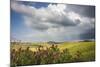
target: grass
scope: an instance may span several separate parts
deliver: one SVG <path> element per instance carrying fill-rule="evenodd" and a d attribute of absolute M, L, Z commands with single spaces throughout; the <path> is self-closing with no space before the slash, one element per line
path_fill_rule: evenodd
<path fill-rule="evenodd" d="M 14 59 L 15 62 L 17 60 L 16 64 L 18 64 L 18 62 L 22 62 L 21 63 L 20 65 L 31 65 L 31 64 L 34 65 L 33 62 L 38 64 L 37 62 L 37 61 L 41 60 L 41 62 L 39 64 L 43 64 L 56 63 L 62 63 L 77 62 L 84 62 L 91 61 L 95 61 L 95 42 L 89 41 L 91 42 L 65 42 L 57 44 L 56 43 L 57 47 L 55 46 L 53 46 L 45 42 L 46 43 L 33 43 L 29 45 L 25 44 L 23 45 L 19 45 L 11 44 L 11 51 L 13 51 L 14 53 L 13 49 L 14 49 L 18 52 L 15 52 L 15 56 L 16 57 L 17 54 L 18 56 L 18 53 L 21 53 L 21 51 L 19 49 L 21 48 L 25 51 L 23 52 L 22 50 L 22 53 L 22 54 L 19 54 L 19 55 L 18 58 L 22 57 L 23 58 L 19 59 L 21 61 L 17 61 L 19 60 L 17 58 L 15 61 L 15 57 Z M 42 45 L 43 49 L 42 47 L 42 50 L 40 50 L 39 46 Z M 12 62 L 13 59 L 11 58 L 12 63 L 10 64 L 13 64 L 13 60 Z M 59 58 L 57 59 L 51 60 L 53 59 L 51 58 Z M 25 56 L 28 54 L 27 53 L 29 53 L 28 56 L 29 57 Z M 27 47 L 30 47 L 28 50 Z M 13 53 L 10 54 L 13 55 Z M 37 55 L 40 54 L 42 55 Z M 27 59 L 29 58 L 30 60 Z M 35 55 L 34 53 L 35 51 Z M 27 64 L 28 62 L 29 64 Z M 59 55 L 56 55 L 57 54 Z M 35 56 L 36 55 L 38 56 Z M 46 59 L 43 59 L 44 58 Z M 33 59 L 35 60 L 32 60 Z"/>
<path fill-rule="evenodd" d="M 63 45 L 60 45 L 59 48 L 63 49 L 67 47 L 69 50 L 72 56 L 74 56 L 77 51 L 80 51 L 82 55 L 82 59 L 85 61 L 94 61 L 95 59 L 95 42 L 71 42 L 67 43 L 63 43 Z"/>

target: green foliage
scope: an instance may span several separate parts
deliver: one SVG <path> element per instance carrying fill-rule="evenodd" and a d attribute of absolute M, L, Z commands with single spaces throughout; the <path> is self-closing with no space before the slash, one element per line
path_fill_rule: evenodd
<path fill-rule="evenodd" d="M 21 49 L 23 48 L 19 48 L 17 51 L 14 49 L 11 50 L 11 65 L 12 67 L 16 66 L 31 65 L 47 64 L 52 64 L 57 63 L 68 62 L 72 56 L 70 54 L 68 50 L 69 49 L 64 49 L 63 52 L 60 52 L 60 51 L 57 45 L 52 45 L 49 49 L 48 47 L 45 49 L 43 49 L 43 46 L 39 46 L 37 49 L 37 51 L 32 52 L 30 49 L 30 47 L 28 47 L 24 50 Z"/>
<path fill-rule="evenodd" d="M 94 61 L 95 59 L 95 49 L 94 45 L 95 46 L 93 42 L 87 42 L 89 43 L 85 42 L 79 42 L 75 43 L 66 43 L 68 44 L 64 43 L 63 45 L 58 45 L 60 46 L 52 44 L 50 47 L 46 47 L 44 50 L 44 46 L 39 45 L 36 47 L 34 48 L 37 50 L 33 51 L 29 48 L 32 46 L 28 46 L 24 49 L 21 49 L 24 47 L 21 47 L 18 49 L 17 50 L 13 48 L 11 50 L 11 67 L 21 66 L 32 65 L 48 64 L 64 63 L 77 62 L 90 61 Z M 62 48 L 64 49 L 61 49 Z"/>

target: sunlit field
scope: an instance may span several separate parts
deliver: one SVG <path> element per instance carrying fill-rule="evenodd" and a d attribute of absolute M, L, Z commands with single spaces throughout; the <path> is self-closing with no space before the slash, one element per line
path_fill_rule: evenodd
<path fill-rule="evenodd" d="M 19 1 L 13 1 L 11 0 L 11 25 L 10 48 L 10 53 L 11 67 L 22 66 L 39 65 L 52 64 L 69 63 L 80 62 L 84 62 L 95 61 L 95 20 L 95 6 L 93 5 L 70 4 L 45 2 L 37 2 Z"/>
<path fill-rule="evenodd" d="M 82 62 L 95 61 L 95 42 L 93 41 L 77 41 L 75 42 L 59 42 L 55 43 L 51 42 L 50 43 L 48 42 L 32 43 L 28 43 L 12 42 L 11 45 L 11 65 L 12 67 L 19 66 L 35 65 L 46 64 L 64 63 L 78 62 Z"/>

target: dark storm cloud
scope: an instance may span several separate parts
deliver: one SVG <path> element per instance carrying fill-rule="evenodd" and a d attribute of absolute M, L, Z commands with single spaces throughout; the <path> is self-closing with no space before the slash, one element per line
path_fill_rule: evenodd
<path fill-rule="evenodd" d="M 55 25 L 56 26 L 61 26 L 65 27 L 70 26 L 75 26 L 79 24 L 80 22 L 81 21 L 77 19 L 74 21 L 65 16 L 64 16 L 57 18 L 55 16 L 55 20 L 54 18 L 52 19 L 48 19 L 48 22 Z M 59 21 L 59 19 L 60 19 L 60 20 Z"/>
<path fill-rule="evenodd" d="M 80 39 L 84 39 L 82 40 L 87 39 L 95 39 L 95 28 L 91 28 L 93 29 L 86 30 L 84 33 L 80 34 Z"/>
<path fill-rule="evenodd" d="M 68 5 L 69 10 L 72 11 L 73 11 L 83 16 L 93 18 L 95 17 L 95 6 L 91 6 L 87 5 L 89 6 L 85 5 Z"/>

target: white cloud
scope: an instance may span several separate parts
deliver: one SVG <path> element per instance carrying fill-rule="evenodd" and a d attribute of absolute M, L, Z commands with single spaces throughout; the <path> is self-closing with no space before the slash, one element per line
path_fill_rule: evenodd
<path fill-rule="evenodd" d="M 20 13 L 29 15 L 33 15 L 34 13 L 35 8 L 33 7 L 24 5 L 19 3 L 20 2 L 15 1 L 11 1 L 11 9 L 15 11 Z"/>
<path fill-rule="evenodd" d="M 80 34 L 85 32 L 90 29 L 94 28 L 94 22 L 95 22 L 94 18 L 91 18 L 82 16 L 79 14 L 73 11 L 70 11 L 68 7 L 66 6 L 68 5 L 62 4 L 50 4 L 46 7 L 38 8 L 33 7 L 35 6 L 30 6 L 18 3 L 19 2 L 11 2 L 11 6 L 12 10 L 14 10 L 15 11 L 23 14 L 23 18 L 24 22 L 27 26 L 31 28 L 35 31 L 35 30 L 39 32 L 41 35 L 42 36 L 37 36 L 40 34 L 33 35 L 32 33 L 32 37 L 35 38 L 37 38 L 41 40 L 43 39 L 46 40 L 46 39 L 49 40 L 58 40 L 58 41 L 62 40 L 66 40 L 66 38 L 69 39 L 73 39 L 74 36 L 76 39 L 80 37 L 77 35 L 81 35 Z"/>

